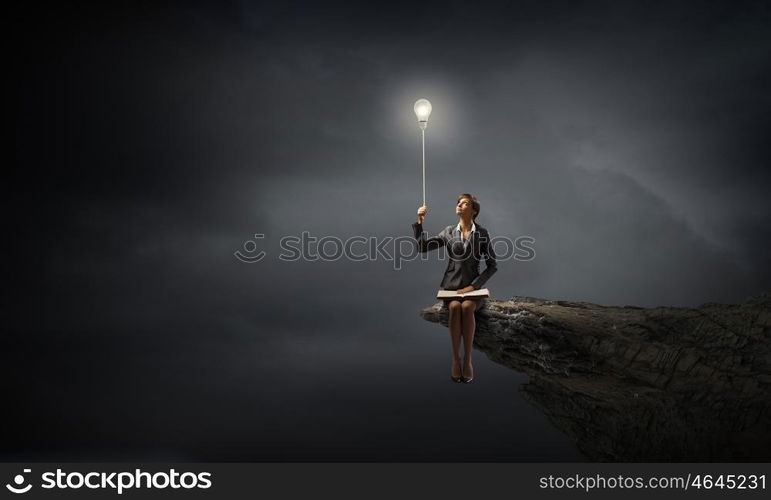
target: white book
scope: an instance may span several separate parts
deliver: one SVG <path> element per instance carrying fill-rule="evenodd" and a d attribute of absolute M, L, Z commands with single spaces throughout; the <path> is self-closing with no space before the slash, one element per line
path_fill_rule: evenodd
<path fill-rule="evenodd" d="M 463 294 L 459 294 L 455 291 L 447 290 L 438 290 L 436 298 L 439 299 L 469 298 L 478 298 L 489 297 L 489 290 L 485 288 L 477 290 L 475 290 Z"/>

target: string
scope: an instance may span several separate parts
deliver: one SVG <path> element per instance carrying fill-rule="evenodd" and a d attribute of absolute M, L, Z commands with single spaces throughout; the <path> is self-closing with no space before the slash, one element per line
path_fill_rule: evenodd
<path fill-rule="evenodd" d="M 425 206 L 426 202 L 425 191 L 425 130 L 421 128 L 422 142 L 422 148 L 423 182 L 423 205 Z"/>

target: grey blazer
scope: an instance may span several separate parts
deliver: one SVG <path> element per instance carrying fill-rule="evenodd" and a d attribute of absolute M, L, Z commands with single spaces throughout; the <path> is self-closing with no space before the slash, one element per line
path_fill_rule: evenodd
<path fill-rule="evenodd" d="M 477 289 L 483 288 L 488 279 L 497 271 L 496 259 L 487 230 L 475 222 L 476 230 L 471 234 L 469 243 L 464 247 L 460 232 L 456 226 L 447 226 L 435 237 L 427 238 L 421 224 L 416 222 L 412 225 L 418 248 L 422 254 L 434 249 L 445 248 L 447 253 L 448 263 L 440 287 L 445 290 L 457 290 L 470 285 Z M 485 261 L 485 269 L 480 275 L 479 268 L 482 257 Z"/>

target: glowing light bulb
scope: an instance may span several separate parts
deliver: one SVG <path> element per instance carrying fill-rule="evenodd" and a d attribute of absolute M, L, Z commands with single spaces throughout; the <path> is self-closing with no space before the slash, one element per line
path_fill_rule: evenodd
<path fill-rule="evenodd" d="M 419 125 L 421 129 L 426 129 L 427 125 L 428 119 L 432 111 L 432 105 L 427 99 L 421 98 L 415 102 L 414 107 L 414 111 L 417 117 Z"/>

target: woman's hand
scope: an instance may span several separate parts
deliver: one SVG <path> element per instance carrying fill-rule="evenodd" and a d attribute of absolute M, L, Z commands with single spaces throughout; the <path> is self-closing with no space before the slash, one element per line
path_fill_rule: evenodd
<path fill-rule="evenodd" d="M 419 224 L 422 224 L 425 217 L 427 213 L 428 208 L 426 205 L 422 205 L 417 211 L 418 221 Z"/>
<path fill-rule="evenodd" d="M 461 294 L 469 293 L 470 292 L 475 290 L 476 289 L 472 286 L 470 285 L 466 287 L 461 289 L 457 289 L 456 293 Z"/>

